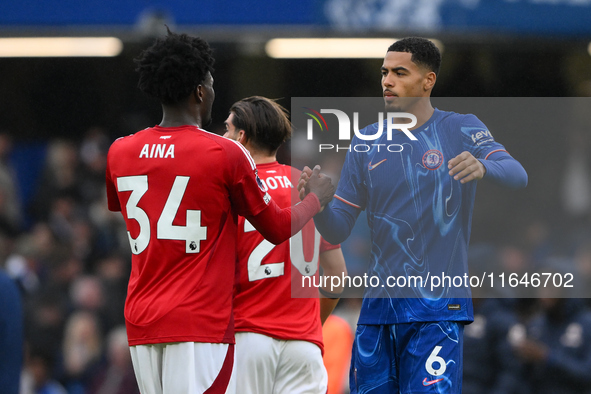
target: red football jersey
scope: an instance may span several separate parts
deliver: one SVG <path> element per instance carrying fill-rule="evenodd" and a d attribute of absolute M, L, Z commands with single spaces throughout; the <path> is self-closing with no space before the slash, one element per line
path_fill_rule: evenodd
<path fill-rule="evenodd" d="M 313 342 L 323 349 L 318 293 L 317 287 L 301 286 L 302 276 L 317 276 L 314 283 L 318 283 L 318 256 L 320 252 L 341 247 L 332 245 L 322 239 L 311 221 L 297 234 L 289 240 L 276 246 L 266 241 L 244 217 L 239 217 L 238 228 L 238 264 L 234 303 L 235 323 L 236 331 L 253 332 L 284 340 L 303 340 Z M 291 206 L 293 202 L 299 201 L 297 189 L 291 183 L 299 178 L 301 171 L 291 167 L 275 162 L 257 165 L 259 177 L 266 187 L 268 192 L 279 207 L 283 208 Z"/>
<path fill-rule="evenodd" d="M 255 165 L 247 151 L 238 143 L 192 126 L 165 128 L 155 126 L 115 141 L 109 150 L 106 177 L 109 210 L 122 211 L 126 224 L 132 252 L 132 266 L 125 308 L 126 326 L 130 345 L 187 341 L 217 343 L 234 343 L 234 326 L 232 316 L 232 293 L 236 253 L 237 215 L 256 215 L 268 205 L 270 197 L 257 182 Z"/>

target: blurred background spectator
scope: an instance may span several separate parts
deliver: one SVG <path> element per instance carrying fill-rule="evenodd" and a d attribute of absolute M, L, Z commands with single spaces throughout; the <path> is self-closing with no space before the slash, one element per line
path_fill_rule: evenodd
<path fill-rule="evenodd" d="M 0 233 L 14 236 L 22 229 L 23 223 L 21 200 L 19 199 L 18 182 L 15 171 L 10 162 L 10 152 L 12 148 L 12 140 L 11 133 L 0 130 Z"/>
<path fill-rule="evenodd" d="M 69 393 L 76 394 L 81 394 L 85 393 L 87 388 L 92 380 L 100 361 L 102 354 L 102 333 L 100 327 L 99 319 L 93 311 L 84 310 L 80 310 L 75 312 L 71 315 L 66 323 L 62 349 L 63 369 L 63 374 L 61 379 L 64 383 Z"/>
<path fill-rule="evenodd" d="M 527 326 L 527 337 L 515 344 L 515 353 L 525 365 L 524 371 L 521 375 L 522 383 L 522 389 L 528 387 L 531 393 L 548 394 L 552 393 L 577 394 L 591 393 L 591 378 L 589 374 L 591 367 L 591 314 L 588 309 L 582 306 L 580 300 L 565 298 L 539 298 L 540 311 Z"/>
<path fill-rule="evenodd" d="M 354 337 L 350 324 L 343 318 L 334 313 L 327 318 L 323 325 L 322 330 L 324 341 L 324 348 L 323 361 L 328 373 L 328 390 L 327 394 L 342 394 L 347 391 L 348 385 L 348 375 Z"/>
<path fill-rule="evenodd" d="M 474 322 L 466 326 L 464 332 L 464 365 L 462 394 L 503 394 L 522 393 L 523 386 L 521 380 L 521 365 L 519 361 L 513 354 L 511 346 L 511 330 L 519 323 L 513 309 L 511 300 L 505 299 L 483 298 L 474 298 Z"/>
<path fill-rule="evenodd" d="M 88 393 L 91 394 L 139 394 L 139 390 L 136 382 L 127 340 L 126 330 L 124 326 L 119 326 L 112 329 L 107 337 L 106 352 L 106 358 L 96 372 L 91 382 Z"/>
<path fill-rule="evenodd" d="M 27 353 L 25 367 L 23 371 L 20 390 L 20 394 L 68 394 L 65 388 L 53 377 L 54 361 L 53 355 L 36 349 L 32 349 Z"/>

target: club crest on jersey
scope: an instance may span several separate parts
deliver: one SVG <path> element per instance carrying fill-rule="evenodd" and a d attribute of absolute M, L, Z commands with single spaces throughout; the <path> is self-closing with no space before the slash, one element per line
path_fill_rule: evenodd
<path fill-rule="evenodd" d="M 423 155 L 422 160 L 424 167 L 430 170 L 437 170 L 442 164 L 444 160 L 443 154 L 439 150 L 433 149 L 429 150 Z"/>

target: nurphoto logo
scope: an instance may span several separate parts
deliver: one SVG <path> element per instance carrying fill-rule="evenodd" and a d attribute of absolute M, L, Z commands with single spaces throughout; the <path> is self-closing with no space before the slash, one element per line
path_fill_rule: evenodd
<path fill-rule="evenodd" d="M 320 114 L 325 113 L 336 115 L 339 127 L 338 135 L 340 140 L 351 140 L 351 122 L 349 116 L 343 111 L 336 109 L 320 109 L 320 113 L 310 108 L 304 107 L 305 109 L 314 113 L 306 112 L 311 118 L 307 123 L 307 139 L 312 141 L 313 137 L 314 120 L 320 127 L 322 132 L 325 127 L 328 132 L 328 128 L 325 118 Z M 417 122 L 416 116 L 410 113 L 402 112 L 389 112 L 386 114 L 387 124 L 387 139 L 392 141 L 392 130 L 400 130 L 411 140 L 418 140 L 409 130 L 415 126 Z M 356 136 L 361 140 L 372 141 L 381 138 L 384 130 L 384 112 L 378 112 L 378 129 L 375 134 L 367 135 L 359 133 L 359 112 L 353 112 L 353 130 Z M 410 122 L 404 123 L 394 123 L 394 119 L 410 119 Z"/>
<path fill-rule="evenodd" d="M 328 109 L 323 108 L 318 111 L 308 107 L 302 107 L 306 110 L 304 114 L 310 117 L 307 120 L 307 140 L 314 140 L 314 128 L 320 129 L 320 132 L 330 131 L 325 117 L 321 114 L 330 114 L 335 115 L 338 122 L 338 141 L 351 141 L 352 137 L 351 129 L 358 139 L 364 141 L 375 141 L 381 138 L 385 129 L 388 141 L 392 141 L 392 134 L 393 130 L 400 130 L 411 140 L 418 140 L 409 130 L 417 124 L 417 119 L 415 115 L 405 112 L 387 112 L 385 126 L 384 128 L 384 112 L 378 112 L 377 130 L 372 134 L 364 134 L 359 131 L 359 112 L 353 112 L 353 122 L 351 122 L 349 115 L 344 111 L 332 108 Z M 321 143 L 319 146 L 319 152 L 326 150 L 345 150 L 359 152 L 367 152 L 374 148 L 381 149 L 385 149 L 390 152 L 402 152 L 403 146 L 399 144 L 359 144 L 343 146 L 333 144 Z M 410 122 L 399 122 L 409 120 Z"/>

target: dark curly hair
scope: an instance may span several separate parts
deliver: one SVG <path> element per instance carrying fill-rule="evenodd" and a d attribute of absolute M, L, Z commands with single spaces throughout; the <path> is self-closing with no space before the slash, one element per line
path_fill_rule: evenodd
<path fill-rule="evenodd" d="M 411 61 L 420 66 L 422 66 L 432 71 L 437 75 L 439 73 L 441 62 L 441 54 L 438 48 L 430 40 L 419 37 L 407 37 L 395 42 L 388 48 L 388 52 L 392 51 L 395 52 L 404 52 L 411 53 Z"/>
<path fill-rule="evenodd" d="M 139 89 L 148 95 L 159 99 L 163 104 L 172 105 L 182 102 L 192 94 L 199 84 L 203 83 L 208 73 L 213 73 L 214 60 L 211 49 L 206 41 L 198 37 L 192 37 L 186 34 L 176 34 L 168 30 L 168 35 L 162 38 L 157 39 L 153 45 L 143 51 L 134 60 L 139 77 L 138 85 Z"/>
<path fill-rule="evenodd" d="M 276 151 L 282 143 L 288 140 L 291 136 L 291 125 L 288 115 L 288 111 L 282 106 L 273 100 L 259 96 L 253 96 L 241 100 L 233 104 L 229 111 L 234 114 L 232 123 L 238 130 L 244 130 L 247 140 L 260 149 L 265 149 L 272 153 Z"/>

